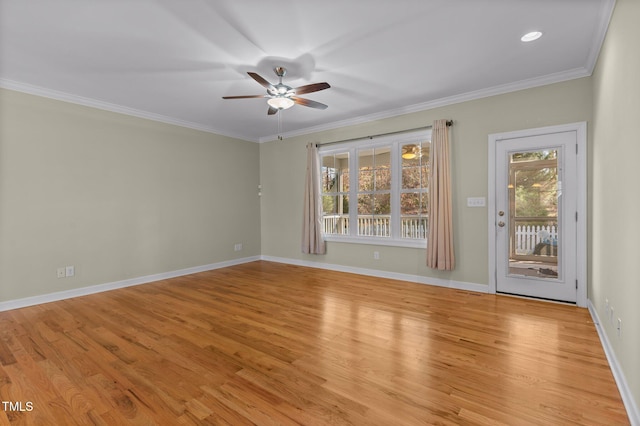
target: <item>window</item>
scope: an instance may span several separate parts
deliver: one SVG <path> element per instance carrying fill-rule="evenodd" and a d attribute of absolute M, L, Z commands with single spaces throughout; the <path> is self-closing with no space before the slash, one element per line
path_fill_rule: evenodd
<path fill-rule="evenodd" d="M 408 144 L 403 144 L 401 148 L 401 175 L 402 181 L 400 191 L 401 234 L 403 238 L 418 239 L 425 239 L 427 227 L 428 185 L 430 140 Z"/>
<path fill-rule="evenodd" d="M 349 235 L 349 152 L 342 153 L 323 155 L 321 159 L 322 169 L 322 197 L 324 229 L 324 234 Z"/>
<path fill-rule="evenodd" d="M 375 142 L 370 139 L 320 147 L 324 233 L 326 240 L 419 247 L 426 247 L 428 192 L 428 166 L 431 131 L 421 131 L 377 138 Z"/>
<path fill-rule="evenodd" d="M 391 166 L 390 153 L 392 149 L 388 146 L 376 148 L 367 149 L 361 148 L 357 149 L 358 163 L 358 186 L 357 190 L 358 210 L 358 217 L 357 236 L 371 236 L 390 237 L 391 203 Z"/>

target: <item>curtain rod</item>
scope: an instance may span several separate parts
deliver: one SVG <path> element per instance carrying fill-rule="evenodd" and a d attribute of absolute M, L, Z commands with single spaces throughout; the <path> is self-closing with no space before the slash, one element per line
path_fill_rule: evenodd
<path fill-rule="evenodd" d="M 355 138 L 324 143 L 316 144 L 316 147 L 326 146 L 335 144 L 344 143 L 357 140 L 368 139 L 372 139 L 378 137 L 391 135 L 411 132 L 413 131 L 430 129 L 434 126 L 431 125 L 426 126 L 404 130 L 385 133 Z M 453 126 L 453 120 L 447 120 L 446 123 L 447 127 Z"/>

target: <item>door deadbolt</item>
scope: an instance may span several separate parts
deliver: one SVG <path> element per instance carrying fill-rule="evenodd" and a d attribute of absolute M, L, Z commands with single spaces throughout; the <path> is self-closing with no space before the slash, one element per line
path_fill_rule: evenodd
<path fill-rule="evenodd" d="M 505 222 L 503 221 L 499 221 L 498 224 L 499 227 L 503 227 L 505 226 Z"/>
<path fill-rule="evenodd" d="M 505 212 L 503 211 L 499 211 L 498 214 L 500 216 L 504 216 Z"/>

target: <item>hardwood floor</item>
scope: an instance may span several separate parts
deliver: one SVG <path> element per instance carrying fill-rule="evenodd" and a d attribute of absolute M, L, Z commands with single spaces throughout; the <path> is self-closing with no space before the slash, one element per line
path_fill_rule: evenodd
<path fill-rule="evenodd" d="M 88 296 L 0 313 L 0 396 L 3 401 L 21 403 L 22 410 L 0 410 L 0 424 L 51 425 L 95 424 L 100 425 L 141 424 L 176 425 L 218 424 L 445 425 L 567 425 L 623 425 L 629 422 L 588 310 L 570 306 L 462 291 L 267 262 L 252 263 Z"/>

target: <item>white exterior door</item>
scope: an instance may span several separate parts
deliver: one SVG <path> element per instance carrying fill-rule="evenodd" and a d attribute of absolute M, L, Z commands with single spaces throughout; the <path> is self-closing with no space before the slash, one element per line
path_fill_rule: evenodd
<path fill-rule="evenodd" d="M 585 287 L 582 254 L 579 245 L 582 240 L 586 241 L 580 220 L 585 220 L 583 209 L 586 182 L 581 176 L 580 162 L 585 159 L 579 154 L 581 147 L 586 150 L 586 140 L 582 143 L 578 140 L 584 136 L 574 127 L 559 126 L 553 128 L 537 129 L 491 136 L 490 141 L 493 169 L 490 178 L 490 241 L 493 240 L 492 273 L 496 292 L 534 297 L 582 304 Z"/>

